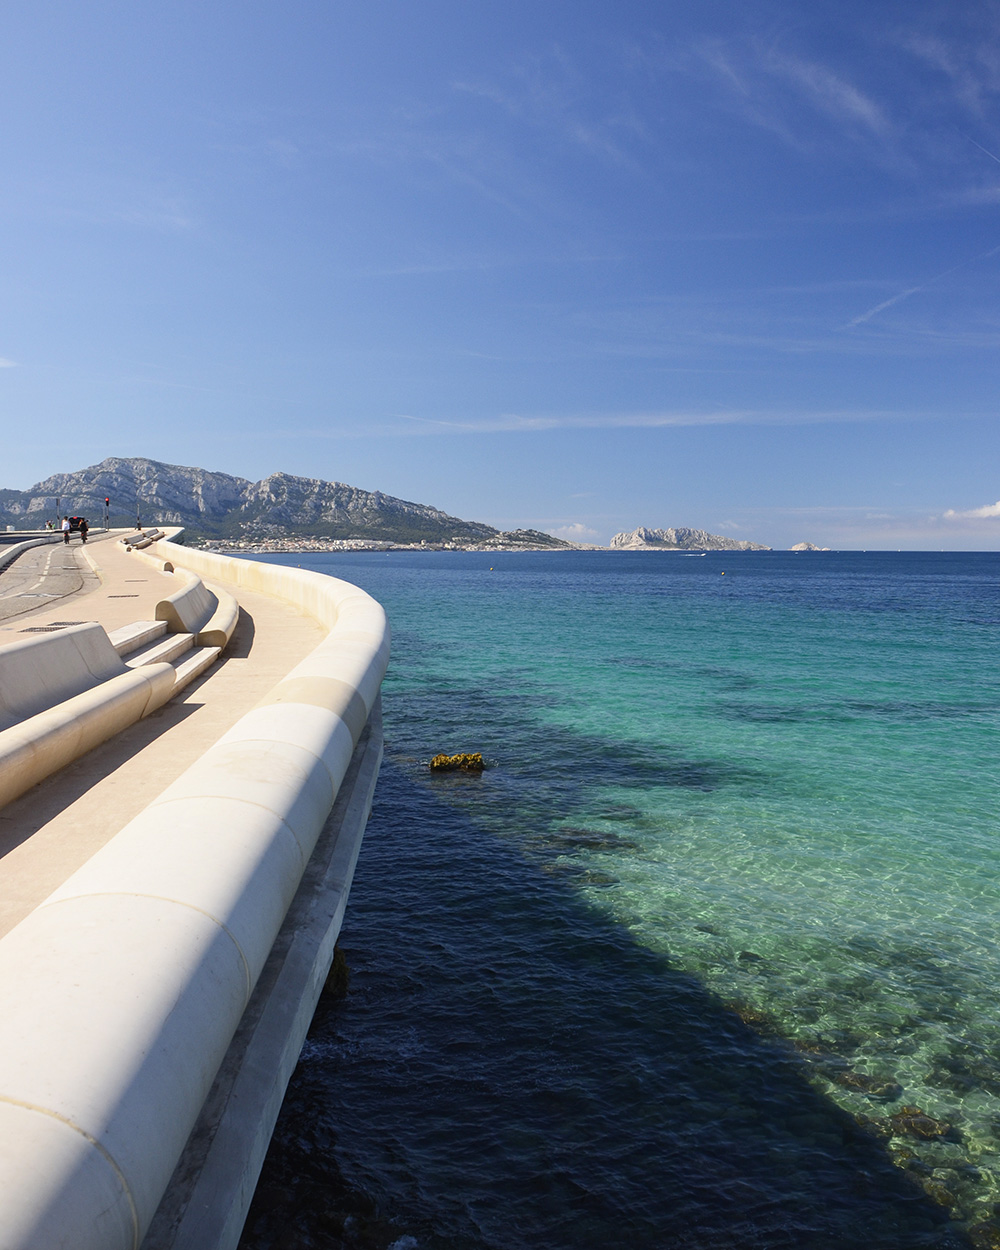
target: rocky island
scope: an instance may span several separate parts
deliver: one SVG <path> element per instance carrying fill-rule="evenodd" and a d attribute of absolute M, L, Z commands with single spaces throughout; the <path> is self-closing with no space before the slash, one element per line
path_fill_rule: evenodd
<path fill-rule="evenodd" d="M 764 545 L 744 540 L 731 539 L 696 529 L 685 528 L 651 529 L 643 526 L 629 532 L 618 533 L 612 538 L 610 546 L 614 549 L 625 550 L 709 550 L 732 551 L 763 551 L 772 549 Z"/>

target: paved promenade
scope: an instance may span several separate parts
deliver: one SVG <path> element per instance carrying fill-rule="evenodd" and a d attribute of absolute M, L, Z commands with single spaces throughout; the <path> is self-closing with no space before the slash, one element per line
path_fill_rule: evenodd
<path fill-rule="evenodd" d="M 68 766 L 0 810 L 0 936 L 14 926 L 173 781 L 323 639 L 327 631 L 287 603 L 261 594 L 226 587 L 241 603 L 240 619 L 231 643 L 214 666 L 170 703 Z M 69 548 L 60 543 L 31 549 L 0 574 L 0 645 L 25 637 L 24 631 L 59 624 L 96 621 L 110 631 L 138 620 L 153 620 L 156 604 L 176 589 L 177 583 L 117 541 L 119 535 L 93 534 L 85 548 L 75 534 Z"/>

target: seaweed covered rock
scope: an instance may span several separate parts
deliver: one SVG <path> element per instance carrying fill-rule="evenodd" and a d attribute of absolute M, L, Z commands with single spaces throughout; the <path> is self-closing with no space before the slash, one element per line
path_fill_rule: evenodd
<path fill-rule="evenodd" d="M 834 1074 L 833 1080 L 845 1088 L 857 1091 L 875 1101 L 893 1101 L 901 1096 L 903 1091 L 901 1085 L 893 1079 L 886 1079 L 851 1070 L 847 1070 Z"/>
<path fill-rule="evenodd" d="M 429 766 L 432 771 L 453 771 L 457 770 L 474 771 L 482 771 L 485 767 L 482 753 L 463 753 L 454 755 L 438 754 L 430 762 Z"/>
<path fill-rule="evenodd" d="M 969 1239 L 976 1250 L 1000 1250 L 1000 1226 L 994 1221 L 990 1220 L 974 1225 L 968 1229 Z"/>
<path fill-rule="evenodd" d="M 954 1139 L 957 1135 L 952 1125 L 945 1121 L 936 1120 L 917 1107 L 905 1105 L 901 1110 L 888 1118 L 896 1135 L 908 1135 L 925 1140 Z"/>

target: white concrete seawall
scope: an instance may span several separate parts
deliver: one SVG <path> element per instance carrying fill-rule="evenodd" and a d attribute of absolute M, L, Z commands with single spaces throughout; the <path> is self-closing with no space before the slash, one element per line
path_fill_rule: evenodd
<path fill-rule="evenodd" d="M 1 1250 L 136 1250 L 146 1235 L 245 1014 L 349 768 L 359 771 L 356 749 L 373 714 L 388 658 L 389 630 L 382 608 L 355 586 L 307 571 L 211 555 L 159 541 L 141 554 L 223 583 L 276 596 L 307 611 L 329 630 L 324 641 L 138 816 L 0 941 L 0 950 L 0 1228 Z M 351 838 L 336 846 L 336 902 L 318 940 L 328 954 L 347 896 L 381 747 L 355 804 Z M 223 1213 L 205 1245 L 232 1245 L 237 1217 Z M 165 1224 L 159 1244 L 166 1244 L 186 1218 L 183 1210 Z M 286 1069 L 296 1044 L 284 1044 L 281 1061 Z"/>

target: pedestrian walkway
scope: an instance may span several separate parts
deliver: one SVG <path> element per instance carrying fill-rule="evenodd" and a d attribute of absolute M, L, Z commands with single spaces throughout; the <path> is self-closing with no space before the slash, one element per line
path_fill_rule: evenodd
<path fill-rule="evenodd" d="M 178 589 L 176 580 L 133 552 L 128 552 L 115 533 L 95 536 L 84 546 L 76 537 L 68 548 L 61 544 L 31 549 L 0 576 L 0 643 L 5 631 L 23 631 L 66 622 L 98 621 L 108 632 L 139 619 L 153 619 L 157 603 Z"/>
<path fill-rule="evenodd" d="M 165 706 L 47 779 L 0 811 L 0 936 L 14 926 L 170 784 L 327 635 L 319 624 L 284 601 L 218 583 L 240 601 L 240 618 L 229 647 L 211 669 Z M 75 538 L 69 550 L 80 569 L 79 587 L 0 620 L 0 644 L 23 636 L 23 632 L 97 620 L 108 632 L 138 620 L 152 620 L 157 603 L 178 588 L 176 579 L 117 542 L 117 536 L 93 536 L 85 548 Z M 60 544 L 30 551 L 0 576 L 0 605 L 9 573 L 35 552 L 53 553 L 50 573 L 66 574 L 61 562 L 68 550 Z"/>

